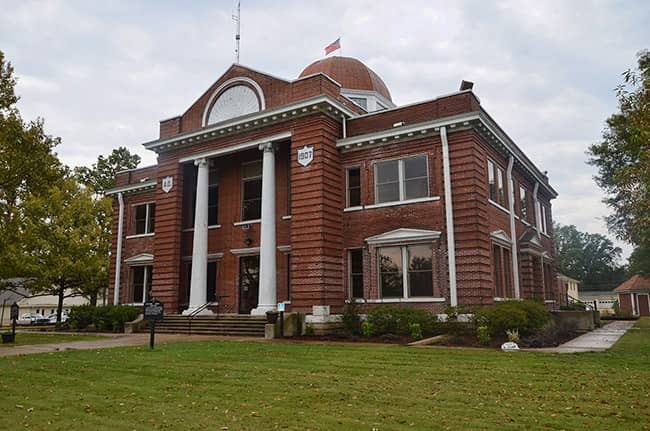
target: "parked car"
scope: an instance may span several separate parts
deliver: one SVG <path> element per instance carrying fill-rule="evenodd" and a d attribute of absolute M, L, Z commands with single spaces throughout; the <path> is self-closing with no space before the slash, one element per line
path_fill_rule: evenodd
<path fill-rule="evenodd" d="M 50 324 L 56 324 L 57 320 L 57 313 L 51 313 L 47 318 Z M 68 321 L 68 316 L 67 314 L 62 312 L 61 317 L 61 323 L 66 323 L 67 319 Z"/>
<path fill-rule="evenodd" d="M 22 325 L 37 325 L 48 324 L 50 323 L 49 319 L 44 317 L 41 313 L 26 313 L 21 315 L 20 319 L 17 320 L 17 324 Z"/>

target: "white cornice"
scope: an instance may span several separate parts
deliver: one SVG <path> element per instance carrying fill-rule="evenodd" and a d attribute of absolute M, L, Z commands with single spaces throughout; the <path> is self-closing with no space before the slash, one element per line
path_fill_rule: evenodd
<path fill-rule="evenodd" d="M 523 167 L 535 181 L 539 183 L 552 197 L 557 197 L 557 192 L 548 184 L 546 176 L 540 172 L 518 147 L 499 127 L 484 110 L 480 110 L 433 120 L 381 130 L 338 140 L 337 145 L 338 149 L 351 151 L 369 146 L 383 145 L 411 140 L 431 134 L 438 134 L 440 127 L 447 127 L 448 133 L 473 127 L 487 135 L 487 142 L 496 147 L 501 146 L 508 154 L 513 156 L 519 166 Z"/>
<path fill-rule="evenodd" d="M 366 238 L 365 241 L 369 244 L 396 244 L 414 241 L 424 241 L 438 239 L 442 233 L 438 231 L 406 228 L 400 228 L 388 232 Z"/>
<path fill-rule="evenodd" d="M 354 112 L 329 95 L 321 95 L 278 107 L 242 116 L 206 126 L 194 131 L 173 136 L 168 138 L 151 141 L 143 144 L 145 148 L 159 153 L 170 149 L 193 145 L 218 138 L 252 130 L 259 127 L 272 125 L 303 115 L 318 111 L 324 112 L 336 118 L 356 116 Z"/>
<path fill-rule="evenodd" d="M 274 135 L 225 147 L 210 151 L 196 154 L 191 156 L 180 158 L 178 163 L 183 163 L 202 158 L 208 158 L 220 156 L 227 154 L 252 148 L 257 148 L 259 144 L 270 142 L 275 142 L 291 138 L 291 131 Z"/>
<path fill-rule="evenodd" d="M 130 184 L 123 186 L 117 187 L 110 189 L 105 192 L 106 195 L 111 195 L 121 193 L 132 193 L 151 189 L 155 189 L 158 180 L 150 180 L 134 184 Z"/>

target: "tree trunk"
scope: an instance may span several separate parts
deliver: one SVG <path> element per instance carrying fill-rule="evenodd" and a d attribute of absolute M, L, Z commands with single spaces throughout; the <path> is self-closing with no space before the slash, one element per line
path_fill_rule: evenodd
<path fill-rule="evenodd" d="M 94 308 L 97 304 L 97 300 L 98 298 L 97 291 L 95 291 L 91 293 L 89 298 L 90 302 L 90 303 Z"/>
<path fill-rule="evenodd" d="M 62 284 L 58 291 L 58 298 L 57 313 L 57 317 L 56 324 L 57 328 L 60 327 L 61 323 L 61 318 L 64 299 L 64 293 L 65 289 L 63 285 Z"/>

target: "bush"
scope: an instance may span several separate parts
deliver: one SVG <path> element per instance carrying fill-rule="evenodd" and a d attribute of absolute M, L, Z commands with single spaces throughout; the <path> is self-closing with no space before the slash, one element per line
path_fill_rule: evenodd
<path fill-rule="evenodd" d="M 359 313 L 359 305 L 353 298 L 350 303 L 346 304 L 342 318 L 343 323 L 345 332 L 349 335 L 359 335 L 361 331 L 361 317 Z"/>
<path fill-rule="evenodd" d="M 587 306 L 583 303 L 578 302 L 574 301 L 572 301 L 565 305 L 560 306 L 560 310 L 563 311 L 585 311 Z"/>
<path fill-rule="evenodd" d="M 410 337 L 415 340 L 419 340 L 423 338 L 421 327 L 419 323 L 415 322 L 416 323 L 410 323 L 409 326 Z"/>
<path fill-rule="evenodd" d="M 84 305 L 72 307 L 69 314 L 69 322 L 72 329 L 85 329 L 94 324 L 96 330 L 103 331 L 123 332 L 125 323 L 135 320 L 142 310 L 138 307 L 123 305 L 111 305 L 101 306 Z"/>
<path fill-rule="evenodd" d="M 507 330 L 518 330 L 520 335 L 525 336 L 539 332 L 552 317 L 550 313 L 543 304 L 534 301 L 526 300 L 521 301 L 506 301 L 490 306 L 486 306 L 479 309 L 475 312 L 474 317 L 475 323 L 479 326 L 487 326 L 492 336 L 499 337 L 505 336 Z"/>
<path fill-rule="evenodd" d="M 478 326 L 476 335 L 480 343 L 485 346 L 489 345 L 491 341 L 490 329 L 486 326 Z"/>
<path fill-rule="evenodd" d="M 412 308 L 383 305 L 372 310 L 368 314 L 368 322 L 371 326 L 375 335 L 393 334 L 407 336 L 411 336 L 411 329 L 410 325 L 415 323 L 419 324 L 422 337 L 432 335 L 436 332 L 438 320 L 436 316 L 426 311 Z"/>
<path fill-rule="evenodd" d="M 370 338 L 374 334 L 374 330 L 373 326 L 370 322 L 366 321 L 363 321 L 361 325 L 361 334 L 365 337 Z"/>
<path fill-rule="evenodd" d="M 520 335 L 518 329 L 513 329 L 511 330 L 506 330 L 506 332 L 507 338 L 509 342 L 518 343 L 520 340 Z"/>

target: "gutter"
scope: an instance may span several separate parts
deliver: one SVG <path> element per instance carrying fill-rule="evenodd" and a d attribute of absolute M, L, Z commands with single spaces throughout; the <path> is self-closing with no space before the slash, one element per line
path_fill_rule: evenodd
<path fill-rule="evenodd" d="M 447 231 L 447 245 L 449 272 L 450 302 L 450 306 L 457 306 L 457 284 L 456 273 L 455 250 L 454 227 L 452 196 L 450 172 L 449 150 L 446 127 L 442 126 L 440 129 L 440 133 L 442 145 L 445 204 L 446 221 Z"/>
<path fill-rule="evenodd" d="M 511 251 L 512 259 L 511 257 L 514 290 L 515 298 L 520 298 L 519 270 L 518 263 L 517 240 L 515 219 L 514 182 L 512 179 L 512 171 L 514 163 L 514 157 L 511 155 L 509 159 L 507 171 L 507 179 L 509 190 L 510 223 L 511 241 Z"/>
<path fill-rule="evenodd" d="M 122 192 L 118 192 L 117 195 L 119 206 L 118 224 L 117 243 L 116 260 L 115 269 L 114 294 L 114 298 L 113 302 L 115 306 L 119 304 L 119 293 L 120 287 L 121 267 L 122 243 L 123 229 L 123 225 L 124 205 L 123 196 Z"/>

